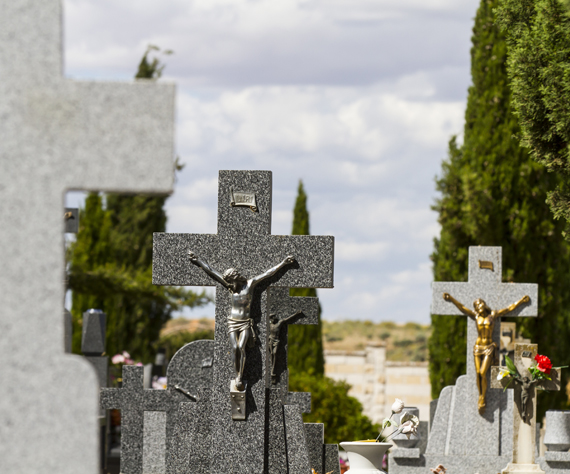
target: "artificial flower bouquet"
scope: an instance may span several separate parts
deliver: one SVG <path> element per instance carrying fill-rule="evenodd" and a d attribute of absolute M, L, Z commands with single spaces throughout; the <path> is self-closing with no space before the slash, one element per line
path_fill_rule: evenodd
<path fill-rule="evenodd" d="M 551 380 L 552 363 L 547 356 L 537 354 L 532 365 L 528 369 L 530 376 L 530 382 L 537 382 L 541 380 Z M 520 374 L 513 361 L 507 356 L 505 356 L 506 368 L 501 368 L 497 376 L 497 380 L 501 380 L 506 377 L 511 378 L 504 388 L 505 391 L 513 381 L 522 382 L 528 375 L 524 377 Z M 567 366 L 556 367 L 553 369 L 560 369 L 567 368 Z"/>

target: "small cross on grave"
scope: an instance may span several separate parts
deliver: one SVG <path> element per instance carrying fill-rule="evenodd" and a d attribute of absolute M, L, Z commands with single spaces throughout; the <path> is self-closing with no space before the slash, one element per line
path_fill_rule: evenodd
<path fill-rule="evenodd" d="M 333 237 L 317 236 L 271 236 L 271 200 L 272 176 L 270 171 L 220 171 L 218 194 L 218 233 L 214 235 L 176 234 L 157 233 L 154 237 L 153 262 L 153 282 L 160 285 L 197 286 L 216 286 L 216 315 L 212 403 L 214 412 L 212 433 L 220 433 L 212 438 L 212 471 L 219 473 L 235 472 L 234 466 L 238 463 L 241 472 L 262 473 L 267 460 L 264 452 L 266 425 L 266 388 L 270 382 L 267 342 L 266 290 L 269 286 L 309 288 L 333 287 Z M 238 205 L 235 195 L 251 196 L 247 206 Z M 244 397 L 245 404 L 236 402 L 238 397 Z"/>
<path fill-rule="evenodd" d="M 475 443 L 470 449 L 473 454 L 490 455 L 499 453 L 497 428 L 502 404 L 500 395 L 487 392 L 489 372 L 490 367 L 498 362 L 498 357 L 500 338 L 500 316 L 537 316 L 538 285 L 524 283 L 502 283 L 502 247 L 469 247 L 469 265 L 468 282 L 433 282 L 432 287 L 432 298 L 431 313 L 437 315 L 468 315 L 467 328 L 467 378 L 470 385 L 465 403 L 464 423 L 466 432 L 475 432 L 483 439 L 497 439 L 493 454 L 489 452 L 490 447 Z M 484 317 L 477 313 L 478 309 L 484 312 Z M 463 423 L 460 419 L 453 423 Z"/>
<path fill-rule="evenodd" d="M 535 462 L 536 438 L 536 389 L 560 391 L 560 369 L 552 369 L 550 374 L 551 380 L 538 380 L 533 383 L 528 369 L 533 363 L 539 347 L 535 344 L 522 344 L 516 343 L 514 363 L 519 373 L 523 379 L 521 383 L 508 376 L 498 380 L 498 375 L 505 371 L 505 367 L 493 366 L 491 373 L 491 388 L 498 389 L 503 389 L 507 386 L 514 391 L 514 397 L 515 405 L 513 417 L 513 460 L 502 473 L 544 473 Z"/>
<path fill-rule="evenodd" d="M 144 376 L 144 368 L 137 366 L 123 366 L 123 382 L 121 388 L 107 388 L 101 390 L 101 407 L 107 409 L 121 409 L 121 474 L 141 474 L 159 472 L 167 472 L 172 474 L 185 473 L 194 468 L 199 472 L 198 466 L 205 467 L 203 443 L 210 439 L 210 426 L 203 420 L 211 415 L 211 399 L 213 340 L 201 340 L 187 344 L 176 353 L 168 365 L 167 374 L 167 388 L 163 390 L 145 389 L 143 384 Z"/>
<path fill-rule="evenodd" d="M 289 376 L 288 365 L 288 324 L 318 324 L 318 297 L 289 297 L 289 289 L 273 287 L 268 290 L 267 304 L 270 321 L 269 332 L 268 354 L 267 359 L 271 366 L 267 371 L 271 373 L 270 388 L 280 388 L 283 393 L 283 400 L 301 404 L 304 413 L 310 413 L 310 394 L 303 394 L 295 392 L 288 393 L 288 380 Z M 278 328 L 272 321 L 273 317 L 277 320 Z M 302 398 L 306 398 L 303 403 Z"/>
<path fill-rule="evenodd" d="M 97 473 L 97 386 L 95 373 L 85 360 L 64 356 L 63 283 L 64 269 L 63 204 L 64 193 L 70 189 L 169 193 L 173 181 L 174 87 L 149 81 L 130 83 L 75 81 L 63 77 L 62 30 L 62 0 L 0 0 L 0 62 L 2 69 L 0 84 L 0 160 L 2 164 L 0 175 L 0 254 L 1 332 L 5 343 L 0 345 L 0 357 L 4 364 L 3 377 L 14 382 L 0 387 L 0 419 L 5 420 L 0 453 L 4 472 L 28 472 Z"/>

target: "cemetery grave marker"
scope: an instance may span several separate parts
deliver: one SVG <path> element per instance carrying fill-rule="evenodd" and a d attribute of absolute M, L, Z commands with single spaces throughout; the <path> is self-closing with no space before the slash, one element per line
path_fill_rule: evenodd
<path fill-rule="evenodd" d="M 515 345 L 515 354 L 514 363 L 523 380 L 523 384 L 506 377 L 497 381 L 498 374 L 506 369 L 502 367 L 492 366 L 491 379 L 491 388 L 500 389 L 508 388 L 514 391 L 514 401 L 515 407 L 513 417 L 513 460 L 501 473 L 544 473 L 535 462 L 536 438 L 536 389 L 541 388 L 547 390 L 560 390 L 560 369 L 552 369 L 550 375 L 552 380 L 538 380 L 534 383 L 528 383 L 530 376 L 528 369 L 532 364 L 537 353 L 538 344 L 516 344 Z"/>
<path fill-rule="evenodd" d="M 267 470 L 267 456 L 265 450 L 267 388 L 270 383 L 270 365 L 267 359 L 267 302 L 266 291 L 269 286 L 313 288 L 332 287 L 333 275 L 333 238 L 314 236 L 271 236 L 271 171 L 220 171 L 218 194 L 218 233 L 214 235 L 170 234 L 156 233 L 154 240 L 153 265 L 153 283 L 163 285 L 181 285 L 216 286 L 216 317 L 213 370 L 212 409 L 211 471 L 218 473 L 258 473 Z M 251 301 L 249 325 L 255 329 L 258 342 L 255 347 L 247 349 L 247 362 L 244 368 L 243 379 L 247 384 L 245 421 L 232 419 L 230 384 L 235 369 L 231 359 L 228 319 L 232 309 L 231 294 L 218 279 L 217 283 L 201 269 L 192 264 L 189 251 L 198 256 L 213 269 L 223 270 L 233 268 L 249 278 L 261 274 L 289 256 L 293 256 L 296 263 L 289 264 L 268 280 L 261 282 Z M 232 190 L 255 195 L 255 209 L 232 205 L 231 194 L 237 194 Z"/>
<path fill-rule="evenodd" d="M 98 471 L 97 432 L 97 386 L 95 373 L 85 360 L 64 355 L 63 284 L 64 266 L 63 243 L 63 194 L 70 189 L 165 193 L 172 191 L 173 161 L 174 87 L 148 81 L 129 84 L 71 81 L 62 76 L 62 2 L 58 0 L 0 0 L 0 114 L 2 121 L 0 132 L 0 196 L 3 204 L 0 209 L 0 260 L 4 264 L 0 276 L 0 288 L 3 304 L 0 313 L 1 331 L 4 342 L 0 347 L 0 355 L 5 365 L 3 376 L 12 383 L 0 387 L 0 470 L 4 472 L 93 474 Z"/>

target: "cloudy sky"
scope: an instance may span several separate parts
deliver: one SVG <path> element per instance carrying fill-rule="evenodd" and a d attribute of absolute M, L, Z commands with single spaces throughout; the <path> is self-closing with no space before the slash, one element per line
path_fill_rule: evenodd
<path fill-rule="evenodd" d="M 432 241 L 439 231 L 435 213 L 429 209 L 435 198 L 434 177 L 439 173 L 450 135 L 462 133 L 466 93 L 470 82 L 469 69 L 470 34 L 479 0 L 65 0 L 66 75 L 81 79 L 131 79 L 148 43 L 175 51 L 173 55 L 163 57 L 166 67 L 162 80 L 177 82 L 177 151 L 185 167 L 167 204 L 169 232 L 216 233 L 217 174 L 219 169 L 260 169 L 273 171 L 273 234 L 289 234 L 298 181 L 302 178 L 308 196 L 312 235 L 335 235 L 335 289 L 319 290 L 325 320 L 357 319 L 429 322 Z M 213 306 L 188 313 L 189 317 L 214 316 Z"/>

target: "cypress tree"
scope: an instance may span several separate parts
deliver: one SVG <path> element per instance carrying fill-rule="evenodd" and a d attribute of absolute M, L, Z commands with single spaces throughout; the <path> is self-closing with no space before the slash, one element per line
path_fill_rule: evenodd
<path fill-rule="evenodd" d="M 318 325 L 289 325 L 288 346 L 289 350 L 288 357 L 288 365 L 290 373 L 305 373 L 313 375 L 324 375 L 324 359 L 322 341 L 321 309 L 319 304 L 318 317 Z M 304 190 L 302 181 L 299 181 L 298 189 L 298 193 L 295 204 L 293 215 L 292 235 L 309 235 L 309 214 L 307 208 L 307 196 Z M 316 289 L 312 288 L 299 288 L 290 290 L 290 295 L 300 297 L 317 297 Z"/>
<path fill-rule="evenodd" d="M 570 249 L 561 236 L 561 224 L 554 221 L 545 202 L 548 190 L 557 185 L 557 177 L 531 159 L 516 137 L 520 130 L 512 108 L 506 70 L 506 42 L 494 19 L 493 11 L 499 0 L 482 0 L 476 16 L 472 39 L 471 60 L 472 85 L 469 89 L 464 132 L 464 143 L 459 147 L 454 137 L 450 142 L 448 159 L 443 163 L 441 176 L 435 182 L 441 196 L 433 207 L 439 214 L 441 234 L 434 242 L 433 262 L 435 281 L 467 281 L 467 254 L 469 245 L 491 245 L 503 247 L 503 281 L 539 283 L 539 318 L 513 318 L 523 335 L 539 345 L 539 350 L 548 353 L 556 364 L 561 365 L 570 359 L 570 354 L 563 341 L 569 337 L 568 310 L 570 299 L 567 295 Z M 432 333 L 429 343 L 432 396 L 437 397 L 444 386 L 454 383 L 457 377 L 465 372 L 466 342 L 466 317 L 434 316 L 432 320 Z M 541 411 L 564 404 L 565 394 L 554 392 L 541 399 Z"/>
<path fill-rule="evenodd" d="M 507 68 L 513 92 L 513 103 L 521 125 L 521 142 L 535 159 L 560 177 L 557 189 L 549 192 L 548 201 L 556 218 L 563 218 L 566 222 L 565 237 L 570 239 L 570 150 L 567 144 L 570 139 L 570 102 L 567 97 L 570 90 L 570 76 L 567 71 L 570 60 L 570 0 L 502 0 L 497 10 L 498 21 L 506 35 L 509 47 Z"/>
<path fill-rule="evenodd" d="M 166 216 L 164 206 L 167 196 L 149 195 L 106 194 L 106 207 L 101 197 L 93 192 L 87 198 L 76 243 L 72 246 L 69 285 L 72 290 L 72 313 L 74 320 L 74 331 L 73 346 L 75 353 L 80 351 L 82 313 L 93 306 L 107 313 L 107 353 L 114 354 L 127 350 L 133 358 L 145 362 L 153 361 L 160 331 L 175 309 L 203 304 L 208 301 L 204 293 L 197 295 L 191 291 L 177 288 L 159 287 L 152 285 L 152 248 L 153 232 L 164 232 L 166 228 Z M 155 79 L 159 77 L 163 68 L 156 57 L 149 63 L 148 54 L 157 47 L 150 46 L 142 57 L 136 79 Z"/>

